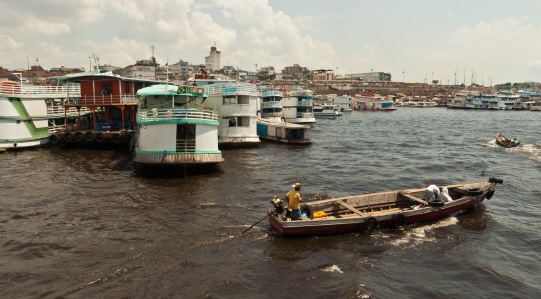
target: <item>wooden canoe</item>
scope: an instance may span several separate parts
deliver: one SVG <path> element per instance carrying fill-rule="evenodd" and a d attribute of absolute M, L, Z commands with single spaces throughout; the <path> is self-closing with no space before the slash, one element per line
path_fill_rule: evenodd
<path fill-rule="evenodd" d="M 519 142 L 515 143 L 517 144 L 512 144 L 511 140 L 507 138 L 503 135 L 501 133 L 497 133 L 496 136 L 496 143 L 501 146 L 503 147 L 510 148 L 518 146 L 521 143 Z"/>
<path fill-rule="evenodd" d="M 437 220 L 467 209 L 474 205 L 492 197 L 497 183 L 503 183 L 503 179 L 491 178 L 485 182 L 468 183 L 455 185 L 439 186 L 441 188 L 447 188 L 453 201 L 447 202 L 436 201 L 429 203 L 423 199 L 425 188 L 399 190 L 367 194 L 320 200 L 306 203 L 301 206 L 304 215 L 301 220 L 290 220 L 287 216 L 287 211 L 276 205 L 275 201 L 271 200 L 273 207 L 268 210 L 271 227 L 281 236 L 301 236 L 324 235 L 357 232 L 369 232 L 379 228 L 399 228 L 407 224 L 411 224 Z"/>

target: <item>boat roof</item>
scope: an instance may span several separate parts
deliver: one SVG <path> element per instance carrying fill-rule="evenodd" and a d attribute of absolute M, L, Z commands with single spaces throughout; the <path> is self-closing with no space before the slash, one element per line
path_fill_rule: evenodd
<path fill-rule="evenodd" d="M 99 71 L 85 72 L 69 74 L 62 76 L 56 76 L 50 78 L 59 81 L 74 82 L 78 82 L 85 81 L 91 79 L 112 79 L 130 82 L 152 83 L 153 84 L 164 83 L 163 81 L 146 79 L 131 78 L 127 77 L 122 77 L 118 75 L 114 75 L 112 71 L 98 70 Z"/>
<path fill-rule="evenodd" d="M 179 94 L 180 88 L 180 87 L 175 85 L 169 84 L 157 84 L 159 85 L 154 85 L 150 86 L 140 89 L 137 91 L 137 95 L 149 96 L 150 95 L 175 95 Z"/>

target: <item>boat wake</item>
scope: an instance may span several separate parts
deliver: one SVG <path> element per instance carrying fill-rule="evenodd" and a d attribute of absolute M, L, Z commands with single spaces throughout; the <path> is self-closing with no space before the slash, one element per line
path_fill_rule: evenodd
<path fill-rule="evenodd" d="M 502 148 L 506 152 L 514 153 L 515 152 L 520 152 L 526 154 L 529 158 L 537 163 L 541 164 L 541 145 L 537 144 L 522 144 L 518 146 L 511 148 Z M 500 146 L 496 143 L 496 139 L 493 139 L 481 145 L 489 147 L 499 148 Z"/>
<path fill-rule="evenodd" d="M 496 143 L 496 139 L 493 139 L 487 142 L 482 144 L 483 146 L 492 147 L 501 147 Z"/>
<path fill-rule="evenodd" d="M 399 239 L 391 241 L 391 245 L 403 247 L 406 246 L 413 247 L 417 245 L 429 242 L 436 242 L 435 238 L 430 236 L 433 230 L 454 225 L 458 223 L 458 218 L 454 217 L 450 217 L 441 220 L 435 223 L 431 224 L 404 230 L 402 237 Z"/>
<path fill-rule="evenodd" d="M 535 144 L 525 144 L 517 147 L 508 149 L 510 151 L 522 152 L 522 153 L 526 154 L 529 158 L 537 163 L 541 164 L 541 145 Z"/>
<path fill-rule="evenodd" d="M 340 268 L 340 267 L 336 265 L 331 265 L 333 266 L 326 267 L 320 270 L 324 271 L 322 272 L 340 273 L 344 273 Z"/>

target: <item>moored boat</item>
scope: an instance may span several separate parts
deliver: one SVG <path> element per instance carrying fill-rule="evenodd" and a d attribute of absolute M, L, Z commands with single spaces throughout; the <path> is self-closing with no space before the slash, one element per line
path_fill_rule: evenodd
<path fill-rule="evenodd" d="M 292 144 L 307 145 L 312 143 L 311 139 L 307 137 L 307 130 L 311 127 L 308 125 L 296 124 L 284 122 L 279 122 L 261 118 L 257 118 L 257 134 L 261 140 L 270 142 Z"/>
<path fill-rule="evenodd" d="M 54 124 L 57 119 L 63 119 L 68 115 L 73 116 L 73 111 L 65 109 L 63 105 L 53 106 L 57 102 L 65 103 L 68 98 L 80 98 L 80 88 L 67 85 L 38 85 L 24 84 L 20 81 L 0 80 L 0 147 L 8 149 L 35 147 L 41 146 L 49 144 L 49 135 L 51 131 L 55 130 Z M 77 115 L 84 115 L 88 111 L 75 111 Z M 20 74 L 12 74 L 16 77 L 20 78 Z"/>
<path fill-rule="evenodd" d="M 496 135 L 496 143 L 501 146 L 503 147 L 510 148 L 520 145 L 520 142 L 517 142 L 510 139 L 498 132 Z"/>
<path fill-rule="evenodd" d="M 299 124 L 310 124 L 317 123 L 313 111 L 313 94 L 311 90 L 294 89 L 288 92 L 288 96 L 282 99 L 283 109 L 283 117 L 285 122 Z"/>
<path fill-rule="evenodd" d="M 365 93 L 363 94 L 357 94 L 353 97 L 352 101 L 357 110 L 370 111 L 395 111 L 396 109 L 393 102 L 392 98 L 379 95 L 380 94 L 369 94 Z"/>
<path fill-rule="evenodd" d="M 203 106 L 211 109 L 218 114 L 219 127 L 218 130 L 218 140 L 219 146 L 228 147 L 234 147 L 253 146 L 259 144 L 260 140 L 256 131 L 256 121 L 258 101 L 257 89 L 255 84 L 248 83 L 231 80 L 197 79 L 194 84 L 204 88 L 205 92 L 208 96 L 207 100 L 203 102 Z"/>
<path fill-rule="evenodd" d="M 281 200 L 277 198 L 271 200 L 273 207 L 268 210 L 270 225 L 281 236 L 300 236 L 323 235 L 358 232 L 369 232 L 381 228 L 400 228 L 407 224 L 420 223 L 440 219 L 468 209 L 486 199 L 490 199 L 494 194 L 497 183 L 502 184 L 503 180 L 495 178 L 490 178 L 485 182 L 477 182 L 443 186 L 439 188 L 447 188 L 452 201 L 444 202 L 440 200 L 428 202 L 423 198 L 426 188 L 421 188 L 381 192 L 321 200 L 301 204 L 301 211 L 304 215 L 301 220 L 290 221 Z"/>
<path fill-rule="evenodd" d="M 321 105 L 314 105 L 313 108 L 313 113 L 315 117 L 332 118 L 343 115 L 342 114 L 342 112 L 338 110 L 338 106 L 334 104 L 325 103 Z"/>
<path fill-rule="evenodd" d="M 170 84 L 160 84 L 140 89 L 137 93 L 138 97 L 138 109 L 136 121 L 135 145 L 133 159 L 136 163 L 146 165 L 171 166 L 194 165 L 213 165 L 224 161 L 221 152 L 218 148 L 218 116 L 210 109 L 206 109 L 201 105 L 207 97 L 201 87 L 178 86 Z"/>

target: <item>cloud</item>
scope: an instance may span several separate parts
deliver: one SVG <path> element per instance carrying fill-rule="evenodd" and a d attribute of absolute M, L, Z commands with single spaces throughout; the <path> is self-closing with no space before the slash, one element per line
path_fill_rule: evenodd
<path fill-rule="evenodd" d="M 0 40 L 3 42 L 0 42 L 0 51 L 17 51 L 23 48 L 24 48 L 24 43 L 19 42 L 10 36 L 6 35 L 0 33 Z M 3 56 L 5 55 L 0 55 Z"/>
<path fill-rule="evenodd" d="M 29 32 L 33 34 L 54 36 L 55 35 L 62 35 L 69 34 L 71 31 L 69 25 L 64 23 L 51 22 L 46 20 L 41 19 L 31 18 L 32 19 L 25 20 L 23 24 L 23 30 Z"/>

